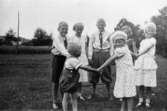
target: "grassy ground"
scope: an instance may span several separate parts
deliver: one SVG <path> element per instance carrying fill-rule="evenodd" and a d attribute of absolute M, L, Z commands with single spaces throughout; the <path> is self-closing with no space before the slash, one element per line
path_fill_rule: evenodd
<path fill-rule="evenodd" d="M 35 110 L 50 111 L 51 109 L 51 84 L 50 80 L 51 74 L 51 56 L 48 54 L 42 55 L 0 55 L 0 110 L 7 111 L 37 111 Z M 155 94 L 156 95 L 152 97 L 153 99 L 153 107 L 150 111 L 166 111 L 165 108 L 167 108 L 167 67 L 167 60 L 161 57 L 158 57 L 159 68 L 158 71 L 157 75 L 158 83 L 158 87 L 154 90 Z M 115 99 L 112 101 L 108 101 L 106 97 L 106 90 L 105 90 L 103 85 L 99 85 L 101 86 L 98 86 L 97 95 L 98 97 L 95 99 L 83 102 L 84 101 L 79 101 L 79 111 L 119 111 L 120 105 L 120 104 L 119 100 Z M 83 92 L 87 94 L 91 93 L 91 87 L 87 86 L 83 88 Z M 144 107 L 141 109 L 135 109 L 135 111 L 145 111 Z"/>

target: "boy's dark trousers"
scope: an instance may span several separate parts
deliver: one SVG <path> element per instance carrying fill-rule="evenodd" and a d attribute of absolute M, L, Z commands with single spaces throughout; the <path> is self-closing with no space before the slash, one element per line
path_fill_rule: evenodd
<path fill-rule="evenodd" d="M 61 55 L 53 55 L 52 53 L 52 77 L 53 87 L 52 88 L 53 92 L 52 90 L 53 94 L 53 102 L 58 103 L 62 102 L 61 101 L 61 99 L 63 95 L 62 96 L 61 91 L 59 85 L 59 80 L 63 69 L 66 58 L 65 56 Z"/>

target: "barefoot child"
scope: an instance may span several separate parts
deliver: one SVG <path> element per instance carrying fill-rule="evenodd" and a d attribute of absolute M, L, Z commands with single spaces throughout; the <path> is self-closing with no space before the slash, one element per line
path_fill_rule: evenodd
<path fill-rule="evenodd" d="M 131 53 L 126 43 L 127 39 L 127 35 L 123 32 L 121 31 L 117 31 L 112 35 L 113 37 L 115 49 L 114 53 L 103 65 L 98 68 L 99 72 L 101 70 L 108 65 L 110 65 L 113 60 L 115 60 L 116 66 L 116 80 L 114 88 L 114 95 L 116 98 L 120 98 L 122 101 L 121 107 L 121 111 L 125 111 L 125 107 L 127 103 L 128 111 L 132 111 L 133 109 L 133 98 L 136 94 L 135 79 L 134 73 L 133 64 Z"/>
<path fill-rule="evenodd" d="M 152 87 L 156 87 L 157 85 L 156 75 L 157 65 L 154 59 L 155 55 L 156 45 L 156 39 L 153 37 L 156 33 L 156 25 L 153 23 L 147 23 L 144 30 L 145 35 L 145 39 L 141 41 L 139 51 L 138 55 L 137 53 L 138 58 L 135 63 L 136 79 L 136 85 L 138 86 L 139 90 L 138 94 L 139 96 L 139 100 L 137 106 L 138 107 L 142 105 L 144 101 L 144 96 L 145 98 L 145 103 L 146 107 L 150 108 L 150 103 L 151 89 Z"/>
<path fill-rule="evenodd" d="M 86 66 L 83 66 L 81 62 L 79 61 L 79 57 L 81 53 L 81 46 L 75 43 L 70 43 L 68 46 L 68 52 L 69 52 L 71 56 L 66 59 L 64 67 L 60 81 L 60 86 L 61 92 L 62 90 L 64 94 L 62 103 L 63 107 L 63 111 L 68 111 L 68 102 L 67 98 L 70 97 L 71 97 L 72 101 L 72 105 L 73 111 L 78 111 L 77 103 L 77 99 L 79 95 L 80 97 L 80 92 L 77 91 L 80 90 L 81 84 L 79 82 L 79 77 L 80 75 L 78 71 L 79 69 L 83 69 L 85 70 L 97 72 L 96 69 L 90 68 Z"/>

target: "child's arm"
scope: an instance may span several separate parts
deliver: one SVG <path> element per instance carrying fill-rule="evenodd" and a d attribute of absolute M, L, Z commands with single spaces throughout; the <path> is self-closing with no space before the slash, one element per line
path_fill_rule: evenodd
<path fill-rule="evenodd" d="M 106 60 L 104 64 L 103 64 L 96 70 L 100 71 L 101 70 L 112 62 L 112 61 L 118 57 L 116 54 L 113 54 L 110 58 Z M 122 54 L 122 56 L 123 56 L 123 55 Z M 121 56 L 120 55 L 120 57 L 121 57 Z"/>
<path fill-rule="evenodd" d="M 79 69 L 82 69 L 88 71 L 94 72 L 98 72 L 97 69 L 89 67 L 90 66 L 79 66 L 78 70 Z"/>
<path fill-rule="evenodd" d="M 143 50 L 138 54 L 136 55 L 139 56 L 140 56 L 148 52 L 154 45 L 152 43 L 151 45 Z"/>

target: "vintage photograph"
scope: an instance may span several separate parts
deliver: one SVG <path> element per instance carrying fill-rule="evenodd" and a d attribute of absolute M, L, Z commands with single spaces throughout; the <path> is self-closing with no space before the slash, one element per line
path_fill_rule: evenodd
<path fill-rule="evenodd" d="M 0 111 L 167 111 L 167 0 L 0 0 Z"/>

